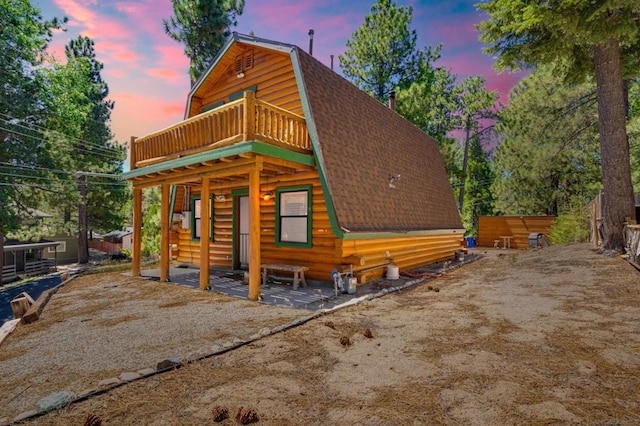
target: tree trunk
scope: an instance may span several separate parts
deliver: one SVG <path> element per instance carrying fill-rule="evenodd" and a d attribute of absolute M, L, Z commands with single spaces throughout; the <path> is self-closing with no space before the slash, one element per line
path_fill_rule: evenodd
<path fill-rule="evenodd" d="M 1 278 L 4 265 L 4 235 L 1 230 L 0 233 L 0 288 L 2 285 L 2 278 Z M 2 224 L 0 220 L 0 229 L 2 229 Z"/>
<path fill-rule="evenodd" d="M 625 216 L 634 217 L 635 212 L 633 191 L 631 181 L 628 138 L 626 133 L 625 106 L 619 44 L 617 39 L 612 38 L 608 42 L 594 47 L 594 59 L 597 88 L 602 174 L 604 193 L 603 214 L 604 236 L 602 249 L 606 252 L 622 252 L 625 246 L 624 233 Z"/>
<path fill-rule="evenodd" d="M 463 160 L 461 180 L 460 188 L 459 193 L 459 201 L 458 199 L 459 209 L 460 213 L 462 213 L 464 202 L 465 185 L 466 183 L 467 175 L 468 157 L 470 140 L 471 120 L 471 116 L 466 116 L 466 134 L 463 155 Z"/>

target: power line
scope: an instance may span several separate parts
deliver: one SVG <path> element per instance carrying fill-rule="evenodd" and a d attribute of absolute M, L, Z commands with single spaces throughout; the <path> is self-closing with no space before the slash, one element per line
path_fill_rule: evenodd
<path fill-rule="evenodd" d="M 68 136 L 63 133 L 56 130 L 52 130 L 44 128 L 41 128 L 45 130 L 40 131 L 33 128 L 38 126 L 34 124 L 30 124 L 30 127 L 17 123 L 10 122 L 8 119 L 0 118 L 2 120 L 7 124 L 12 126 L 16 126 L 26 130 L 36 132 L 40 136 L 37 140 L 44 141 L 49 141 L 44 138 L 43 132 L 49 132 L 56 133 L 62 136 L 67 139 L 67 141 L 71 142 L 72 137 Z M 88 142 L 78 138 L 75 138 L 76 140 L 85 144 L 101 152 L 93 152 L 97 155 L 109 156 L 114 154 L 117 149 L 116 147 L 111 148 L 99 145 L 95 143 Z M 83 149 L 88 152 L 91 152 L 86 149 L 79 147 L 75 147 L 78 149 Z M 18 134 L 17 130 L 12 132 Z M 5 114 L 0 113 L 1 116 Z M 12 130 L 4 129 L 10 131 Z"/>
<path fill-rule="evenodd" d="M 29 127 L 28 127 L 23 124 L 10 122 L 9 120 L 16 120 L 21 121 L 21 119 L 17 118 L 5 113 L 0 113 L 0 115 L 8 117 L 9 121 L 5 118 L 0 118 L 2 120 L 10 124 L 18 126 L 25 128 L 29 130 L 40 129 L 40 132 L 54 132 L 62 135 L 69 139 L 72 139 L 97 148 L 110 152 L 115 149 L 118 149 L 114 146 L 115 147 L 104 146 L 97 143 L 84 140 L 80 138 L 68 135 L 58 130 L 49 129 L 45 127 L 38 125 L 34 123 L 27 123 Z"/>
<path fill-rule="evenodd" d="M 28 137 L 40 142 L 50 142 L 46 140 L 36 136 L 30 135 L 16 131 L 12 129 L 8 129 L 4 127 L 0 126 L 0 130 L 2 130 L 18 135 L 25 137 Z M 113 156 L 97 152 L 92 152 L 88 150 L 81 147 L 76 147 L 76 150 L 85 152 L 87 154 L 96 155 L 94 156 L 105 158 L 109 160 L 113 160 L 117 159 L 114 154 Z"/>

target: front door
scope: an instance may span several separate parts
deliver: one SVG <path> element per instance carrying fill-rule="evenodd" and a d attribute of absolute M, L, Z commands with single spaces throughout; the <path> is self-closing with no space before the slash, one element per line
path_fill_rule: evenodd
<path fill-rule="evenodd" d="M 249 265 L 249 228 L 249 198 L 246 194 L 241 196 L 235 197 L 236 211 L 234 229 L 236 233 L 234 252 L 236 261 L 234 267 L 240 269 L 247 270 Z"/>

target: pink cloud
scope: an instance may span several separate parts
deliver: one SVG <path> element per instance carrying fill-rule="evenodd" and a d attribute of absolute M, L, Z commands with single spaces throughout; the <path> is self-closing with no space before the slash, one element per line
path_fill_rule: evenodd
<path fill-rule="evenodd" d="M 162 40 L 162 38 L 170 39 L 165 35 L 163 27 L 162 20 L 172 15 L 173 11 L 170 2 L 166 1 L 159 2 L 156 0 L 143 0 L 136 2 L 123 1 L 115 3 L 115 9 L 125 15 L 129 22 L 134 22 L 139 31 L 146 34 L 156 40 Z"/>
<path fill-rule="evenodd" d="M 125 73 L 122 69 L 118 68 L 119 69 L 113 69 L 105 68 L 104 74 L 115 78 L 121 78 L 125 77 Z"/>
<path fill-rule="evenodd" d="M 184 99 L 169 100 L 155 96 L 132 92 L 122 92 L 112 96 L 116 106 L 112 114 L 113 130 L 119 139 L 118 142 L 124 142 L 129 140 L 130 136 L 143 136 L 174 124 L 182 120 L 185 106 Z M 153 108 L 148 107 L 153 104 Z"/>
<path fill-rule="evenodd" d="M 151 69 L 147 69 L 145 72 L 147 75 L 164 80 L 167 82 L 174 84 L 179 83 L 183 79 L 187 79 L 186 73 L 181 73 L 174 69 L 162 68 L 155 68 Z"/>
<path fill-rule="evenodd" d="M 431 41 L 435 44 L 442 43 L 445 49 L 463 47 L 469 46 L 470 41 L 477 41 L 479 36 L 479 31 L 474 27 L 478 22 L 478 16 L 468 16 L 461 18 L 456 18 L 455 24 L 445 20 L 430 21 L 422 26 Z"/>
<path fill-rule="evenodd" d="M 83 27 L 82 33 L 92 38 L 107 38 L 126 39 L 131 37 L 132 33 L 127 26 L 118 21 L 113 19 L 106 15 L 100 15 L 93 10 L 86 7 L 79 1 L 73 0 L 54 0 L 55 4 L 70 18 L 69 25 L 74 26 Z"/>
<path fill-rule="evenodd" d="M 100 57 L 103 63 L 107 63 L 115 61 L 132 62 L 140 60 L 141 56 L 137 53 L 131 50 L 128 45 L 109 41 L 96 41 L 96 51 L 100 52 Z"/>

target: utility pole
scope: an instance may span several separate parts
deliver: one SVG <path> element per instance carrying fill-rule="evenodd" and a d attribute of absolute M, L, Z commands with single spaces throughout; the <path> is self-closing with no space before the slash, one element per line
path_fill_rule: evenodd
<path fill-rule="evenodd" d="M 89 263 L 88 262 L 89 255 L 88 250 L 87 225 L 88 220 L 87 215 L 87 176 L 79 173 L 76 174 L 80 196 L 78 211 L 79 219 L 78 250 L 78 263 L 83 264 Z"/>
<path fill-rule="evenodd" d="M 88 229 L 87 204 L 87 180 L 89 176 L 98 177 L 117 178 L 118 175 L 113 174 L 79 171 L 76 174 L 77 181 L 80 197 L 78 209 L 79 220 L 78 245 L 78 263 L 83 264 L 87 264 L 89 259 L 88 242 L 88 237 L 87 233 Z"/>

